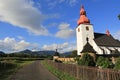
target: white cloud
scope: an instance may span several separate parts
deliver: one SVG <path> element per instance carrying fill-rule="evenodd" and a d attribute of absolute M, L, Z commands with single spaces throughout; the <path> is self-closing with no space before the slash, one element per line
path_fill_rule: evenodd
<path fill-rule="evenodd" d="M 10 52 L 20 51 L 26 49 L 37 47 L 39 46 L 35 43 L 32 44 L 23 40 L 20 40 L 18 41 L 14 38 L 7 37 L 2 40 L 0 40 L 0 49 L 1 51 Z"/>
<path fill-rule="evenodd" d="M 58 49 L 59 52 L 62 53 L 74 50 L 76 49 L 76 43 L 72 43 L 64 42 L 66 43 L 58 44 L 45 45 L 42 47 L 42 50 L 54 50 Z"/>
<path fill-rule="evenodd" d="M 48 4 L 49 7 L 52 8 L 53 8 L 62 3 L 65 3 L 70 6 L 74 6 L 79 2 L 76 0 L 47 0 Z"/>
<path fill-rule="evenodd" d="M 55 36 L 59 38 L 67 39 L 68 38 L 75 36 L 75 31 L 74 30 L 70 28 L 70 24 L 66 23 L 62 23 L 57 27 L 59 27 L 59 31 L 57 32 Z"/>
<path fill-rule="evenodd" d="M 18 39 L 23 40 L 24 38 L 25 37 L 19 36 L 17 36 Z"/>
<path fill-rule="evenodd" d="M 69 5 L 72 6 L 76 5 L 77 4 L 77 0 L 69 0 Z"/>
<path fill-rule="evenodd" d="M 119 40 L 120 40 L 120 30 L 118 31 L 114 34 L 114 36 L 115 38 Z"/>
<path fill-rule="evenodd" d="M 33 0 L 0 0 L 0 21 L 6 22 L 15 26 L 27 29 L 29 31 L 27 32 L 34 33 L 36 35 L 48 35 L 48 31 L 42 24 L 42 23 L 46 18 L 46 16 L 41 13 L 39 9 L 38 11 L 38 8 L 34 7 L 34 2 L 31 1 Z"/>

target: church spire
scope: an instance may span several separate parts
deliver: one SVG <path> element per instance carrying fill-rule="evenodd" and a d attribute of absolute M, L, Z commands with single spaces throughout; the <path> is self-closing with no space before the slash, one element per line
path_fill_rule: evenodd
<path fill-rule="evenodd" d="M 110 36 L 110 33 L 108 29 L 106 31 L 106 35 L 109 36 Z"/>
<path fill-rule="evenodd" d="M 90 23 L 90 21 L 87 17 L 86 15 L 86 11 L 84 10 L 84 6 L 82 4 L 80 12 L 80 17 L 78 21 L 77 22 L 78 25 L 86 23 Z"/>

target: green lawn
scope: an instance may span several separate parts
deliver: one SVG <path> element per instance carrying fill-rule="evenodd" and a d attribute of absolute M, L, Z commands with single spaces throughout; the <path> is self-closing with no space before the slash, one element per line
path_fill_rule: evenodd
<path fill-rule="evenodd" d="M 14 73 L 20 68 L 33 62 L 34 61 L 30 61 L 16 60 L 3 60 L 1 61 L 0 62 L 0 80 L 9 80 L 10 76 Z"/>

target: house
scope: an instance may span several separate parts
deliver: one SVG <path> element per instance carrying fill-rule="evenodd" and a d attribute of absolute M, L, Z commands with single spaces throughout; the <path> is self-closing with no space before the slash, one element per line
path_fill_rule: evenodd
<path fill-rule="evenodd" d="M 77 22 L 78 25 L 76 29 L 77 43 L 77 54 L 80 55 L 82 54 L 80 53 L 86 52 L 90 52 L 95 53 L 99 55 L 104 55 L 102 54 L 109 55 L 119 55 L 120 53 L 120 41 L 116 39 L 113 38 L 113 37 L 108 30 L 107 30 L 105 34 L 103 33 L 95 33 L 93 29 L 93 25 L 91 24 L 89 19 L 87 18 L 86 13 L 86 12 L 83 6 L 81 6 L 80 13 L 80 17 Z"/>

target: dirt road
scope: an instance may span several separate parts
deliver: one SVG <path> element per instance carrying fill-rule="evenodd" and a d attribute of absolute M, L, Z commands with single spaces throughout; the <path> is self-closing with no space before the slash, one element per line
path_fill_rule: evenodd
<path fill-rule="evenodd" d="M 46 67 L 45 69 L 41 63 L 41 61 L 35 61 L 35 62 L 22 68 L 19 70 L 18 71 L 16 74 L 14 74 L 10 80 L 60 80 L 52 74 L 47 70 L 46 71 Z"/>

